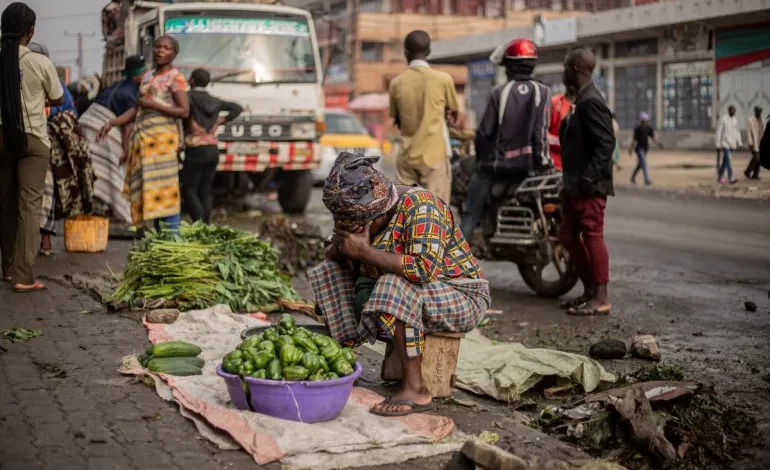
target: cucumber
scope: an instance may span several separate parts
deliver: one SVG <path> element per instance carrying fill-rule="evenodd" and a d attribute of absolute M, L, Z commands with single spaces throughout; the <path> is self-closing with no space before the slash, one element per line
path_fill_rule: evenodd
<path fill-rule="evenodd" d="M 193 357 L 198 356 L 201 352 L 200 347 L 190 343 L 182 341 L 173 341 L 171 342 L 161 343 L 154 345 L 152 355 L 157 358 L 164 357 Z"/>
<path fill-rule="evenodd" d="M 152 356 L 153 354 L 154 345 L 152 344 L 150 344 L 146 349 L 145 353 L 149 356 Z"/>
<path fill-rule="evenodd" d="M 149 361 L 153 359 L 153 356 L 145 354 L 142 354 L 139 358 L 141 366 L 145 368 L 146 368 Z"/>
<path fill-rule="evenodd" d="M 186 361 L 178 361 L 178 358 L 169 358 L 165 361 L 161 361 L 157 358 L 148 363 L 148 369 L 151 371 L 176 376 L 181 376 L 202 375 L 202 369 L 199 367 Z"/>
<path fill-rule="evenodd" d="M 147 367 L 153 370 L 152 367 L 161 367 L 159 368 L 169 367 L 180 364 L 190 365 L 201 368 L 205 365 L 205 361 L 203 359 L 196 357 L 169 357 L 165 358 L 151 358 L 147 363 Z"/>

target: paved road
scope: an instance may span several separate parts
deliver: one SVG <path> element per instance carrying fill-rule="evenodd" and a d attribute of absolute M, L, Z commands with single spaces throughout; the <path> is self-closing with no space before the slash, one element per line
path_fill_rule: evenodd
<path fill-rule="evenodd" d="M 661 339 L 665 362 L 682 367 L 689 377 L 712 382 L 734 399 L 753 408 L 756 416 L 770 416 L 770 393 L 762 377 L 770 373 L 766 359 L 769 355 L 770 307 L 767 290 L 770 285 L 770 203 L 625 192 L 610 201 L 607 219 L 607 237 L 612 259 L 612 294 L 614 313 L 609 318 L 579 319 L 566 317 L 552 301 L 532 296 L 508 263 L 485 263 L 486 274 L 492 283 L 495 307 L 505 310 L 483 331 L 496 338 L 519 341 L 529 346 L 548 346 L 585 353 L 593 340 L 610 336 L 628 341 L 635 332 L 654 333 Z M 0 329 L 16 325 L 42 329 L 45 335 L 23 345 L 8 345 L 8 354 L 0 354 L 0 468 L 9 470 L 46 468 L 67 469 L 230 468 L 256 468 L 242 452 L 221 452 L 201 440 L 193 426 L 144 386 L 123 382 L 116 373 L 121 356 L 143 349 L 147 335 L 135 316 L 117 316 L 100 312 L 99 304 L 69 288 L 51 283 L 50 291 L 32 296 L 12 295 L 6 285 L 0 286 Z M 125 260 L 127 243 L 111 243 L 109 252 L 99 255 L 62 254 L 40 261 L 38 272 L 53 276 L 85 271 L 120 270 Z M 481 420 L 441 407 L 468 432 L 476 432 L 491 421 L 487 416 Z M 52 378 L 35 364 L 65 362 L 72 368 L 67 378 Z M 308 216 L 328 228 L 329 222 L 317 196 Z M 636 364 L 627 360 L 606 364 L 615 372 L 631 372 Z M 758 313 L 743 312 L 743 301 L 751 299 L 760 304 Z"/>

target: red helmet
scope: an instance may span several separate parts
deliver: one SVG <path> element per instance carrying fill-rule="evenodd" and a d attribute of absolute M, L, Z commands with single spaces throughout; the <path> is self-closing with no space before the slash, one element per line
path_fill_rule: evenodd
<path fill-rule="evenodd" d="M 509 59 L 537 59 L 537 49 L 535 45 L 531 40 L 524 38 L 517 38 L 510 42 L 507 46 L 504 52 L 504 58 Z"/>

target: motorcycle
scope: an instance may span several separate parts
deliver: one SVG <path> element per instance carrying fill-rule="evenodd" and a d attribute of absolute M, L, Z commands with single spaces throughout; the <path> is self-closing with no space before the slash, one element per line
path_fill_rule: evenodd
<path fill-rule="evenodd" d="M 540 296 L 559 297 L 569 292 L 576 284 L 579 278 L 566 250 L 559 240 L 558 233 L 561 222 L 561 201 L 562 177 L 561 172 L 550 170 L 545 173 L 524 178 L 519 181 L 494 183 L 487 198 L 479 226 L 484 237 L 473 236 L 474 240 L 468 240 L 475 254 L 481 259 L 503 260 L 515 263 L 526 285 Z M 471 156 L 465 157 L 453 152 L 452 165 L 452 183 L 451 204 L 461 210 L 466 197 L 468 184 L 476 166 L 476 158 Z"/>

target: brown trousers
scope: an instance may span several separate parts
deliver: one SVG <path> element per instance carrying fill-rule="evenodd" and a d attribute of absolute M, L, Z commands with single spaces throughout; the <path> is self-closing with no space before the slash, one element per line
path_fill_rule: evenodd
<path fill-rule="evenodd" d="M 451 198 L 451 184 L 452 178 L 451 165 L 448 158 L 435 169 L 428 168 L 424 169 L 418 169 L 412 168 L 400 157 L 396 166 L 398 183 L 409 186 L 418 185 L 426 189 L 432 193 L 448 205 Z"/>
<path fill-rule="evenodd" d="M 12 277 L 14 284 L 32 285 L 35 281 L 32 270 L 36 259 L 39 246 L 40 221 L 46 173 L 50 159 L 50 149 L 38 138 L 28 134 L 28 146 L 21 159 L 6 153 L 3 142 L 2 128 L 0 128 L 0 249 L 3 277 Z"/>

